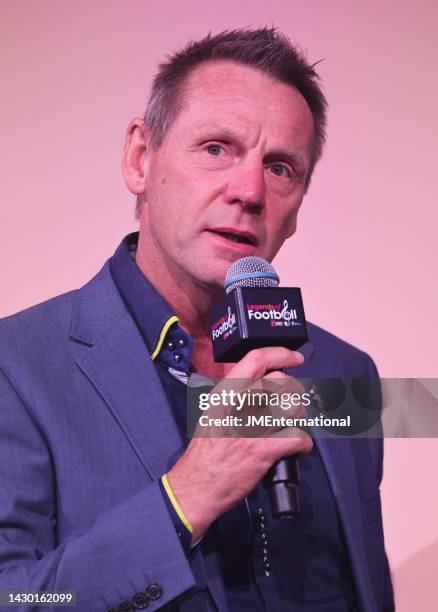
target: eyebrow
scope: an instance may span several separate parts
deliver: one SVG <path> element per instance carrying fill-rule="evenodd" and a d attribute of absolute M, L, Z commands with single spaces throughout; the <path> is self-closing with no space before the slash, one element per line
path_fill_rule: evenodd
<path fill-rule="evenodd" d="M 208 124 L 197 129 L 194 133 L 195 138 L 201 137 L 205 137 L 209 135 L 217 134 L 232 139 L 241 136 L 238 131 L 229 128 L 223 125 L 217 124 Z"/>

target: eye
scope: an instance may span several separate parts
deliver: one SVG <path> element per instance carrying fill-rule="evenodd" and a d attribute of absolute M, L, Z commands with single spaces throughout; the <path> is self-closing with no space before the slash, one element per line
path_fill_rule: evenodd
<path fill-rule="evenodd" d="M 222 150 L 223 151 L 224 150 L 223 147 L 218 144 L 209 144 L 206 149 L 209 154 L 213 156 L 219 156 Z"/>
<path fill-rule="evenodd" d="M 280 177 L 284 176 L 286 177 L 290 177 L 291 173 L 290 169 L 286 166 L 282 164 L 275 164 L 270 167 L 271 172 L 275 175 Z"/>

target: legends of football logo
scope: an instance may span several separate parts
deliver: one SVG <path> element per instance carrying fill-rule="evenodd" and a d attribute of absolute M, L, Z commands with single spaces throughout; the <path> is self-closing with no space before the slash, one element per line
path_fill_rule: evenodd
<path fill-rule="evenodd" d="M 282 326 L 287 327 L 301 325 L 297 320 L 297 313 L 295 308 L 289 308 L 288 300 L 284 300 L 283 303 L 275 304 L 247 304 L 247 308 L 248 320 L 265 320 L 270 321 L 270 327 L 277 327 Z"/>
<path fill-rule="evenodd" d="M 222 316 L 212 327 L 212 336 L 214 340 L 215 340 L 222 336 L 223 340 L 225 340 L 237 329 L 236 320 L 236 315 L 231 311 L 231 307 L 228 307 L 227 315 Z"/>

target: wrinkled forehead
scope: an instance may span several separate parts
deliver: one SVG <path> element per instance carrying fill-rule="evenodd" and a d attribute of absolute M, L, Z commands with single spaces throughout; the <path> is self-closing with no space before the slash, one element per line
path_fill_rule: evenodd
<path fill-rule="evenodd" d="M 266 129 L 275 132 L 284 132 L 285 137 L 290 136 L 301 141 L 303 146 L 311 145 L 313 138 L 313 117 L 305 99 L 295 87 L 279 81 L 257 69 L 233 61 L 223 60 L 213 61 L 209 60 L 193 70 L 184 83 L 179 122 L 187 122 L 191 130 L 201 129 L 203 125 L 219 121 L 229 123 L 233 130 L 246 132 L 255 124 L 264 125 Z"/>
<path fill-rule="evenodd" d="M 257 103 L 260 98 L 260 94 L 269 90 L 275 90 L 276 96 L 284 99 L 289 97 L 292 104 L 296 103 L 296 99 L 300 98 L 303 105 L 310 111 L 305 100 L 295 87 L 280 81 L 268 74 L 254 67 L 231 60 L 208 60 L 192 70 L 185 80 L 183 86 L 183 100 L 187 103 L 201 102 L 207 98 L 220 99 L 227 99 L 238 98 L 243 95 Z"/>

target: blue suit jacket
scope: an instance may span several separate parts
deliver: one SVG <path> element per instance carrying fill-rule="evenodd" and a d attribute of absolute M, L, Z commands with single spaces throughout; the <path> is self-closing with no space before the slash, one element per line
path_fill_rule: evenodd
<path fill-rule="evenodd" d="M 0 591 L 76 591 L 78 610 L 102 612 L 154 584 L 160 585 L 163 593 L 147 607 L 155 611 L 183 594 L 187 595 L 179 610 L 209 610 L 213 604 L 222 611 L 227 609 L 215 552 L 203 553 L 197 546 L 190 564 L 179 542 L 157 482 L 181 450 L 181 439 L 145 343 L 115 288 L 108 264 L 84 287 L 0 321 Z M 378 440 L 341 440 L 318 440 L 318 445 L 339 509 L 351 561 L 359 608 L 371 612 L 393 609 L 391 587 L 383 539 L 379 488 L 382 472 L 382 443 Z M 356 377 L 376 375 L 370 357 L 314 326 L 309 326 L 311 341 L 302 348 L 307 361 L 293 374 L 309 377 L 335 376 Z M 201 567 L 212 600 L 190 599 L 190 590 L 196 584 L 195 568 Z"/>

